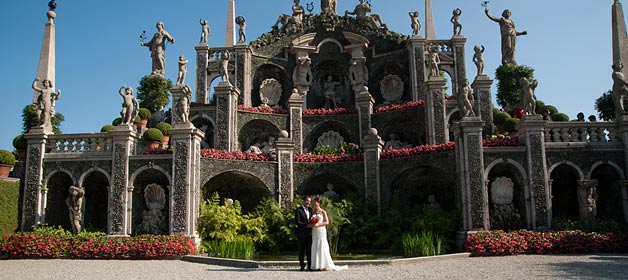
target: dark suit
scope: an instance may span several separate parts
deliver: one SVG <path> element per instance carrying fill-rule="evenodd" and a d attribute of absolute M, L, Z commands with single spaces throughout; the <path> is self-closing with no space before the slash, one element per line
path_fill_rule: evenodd
<path fill-rule="evenodd" d="M 304 269 L 305 267 L 304 257 L 307 252 L 307 267 L 309 271 L 311 264 L 311 256 L 312 234 L 312 229 L 307 227 L 309 220 L 305 211 L 301 205 L 300 207 L 295 210 L 295 221 L 297 225 L 296 231 L 297 239 L 299 254 L 299 258 L 300 268 Z M 312 212 L 312 208 L 307 208 L 311 216 Z"/>

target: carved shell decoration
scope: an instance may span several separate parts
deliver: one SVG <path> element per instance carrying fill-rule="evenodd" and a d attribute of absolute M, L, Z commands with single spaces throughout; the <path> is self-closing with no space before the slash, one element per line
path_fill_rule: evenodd
<path fill-rule="evenodd" d="M 262 106 L 270 106 L 272 107 L 278 105 L 280 99 L 282 94 L 282 85 L 275 78 L 270 78 L 263 81 L 260 86 L 260 98 L 262 102 Z"/>
<path fill-rule="evenodd" d="M 404 84 L 401 78 L 396 75 L 388 75 L 384 77 L 380 83 L 380 88 L 381 92 L 386 104 L 395 103 L 400 101 L 403 94 L 404 88 Z"/>
<path fill-rule="evenodd" d="M 337 132 L 333 131 L 329 131 L 324 133 L 318 138 L 317 147 L 323 146 L 327 145 L 332 147 L 337 146 L 344 142 L 344 138 Z"/>
<path fill-rule="evenodd" d="M 165 202 L 166 198 L 164 190 L 160 185 L 156 184 L 148 184 L 144 191 L 144 196 L 147 207 L 150 210 L 160 210 L 165 208 Z"/>
<path fill-rule="evenodd" d="M 495 179 L 491 186 L 491 194 L 492 202 L 497 205 L 505 205 L 512 204 L 513 196 L 514 184 L 510 178 L 506 177 L 500 177 Z"/>

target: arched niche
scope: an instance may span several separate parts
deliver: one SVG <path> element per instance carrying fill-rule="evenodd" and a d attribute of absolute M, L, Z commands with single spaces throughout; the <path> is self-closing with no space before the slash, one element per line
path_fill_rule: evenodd
<path fill-rule="evenodd" d="M 318 142 L 318 138 L 324 134 L 325 132 L 332 131 L 338 132 L 344 139 L 344 142 L 349 143 L 358 143 L 354 137 L 344 125 L 338 122 L 334 121 L 327 121 L 320 124 L 313 129 L 310 134 L 305 137 L 304 146 L 309 152 L 313 151 L 316 147 Z"/>
<path fill-rule="evenodd" d="M 462 119 L 462 112 L 457 108 L 449 114 L 448 115 L 448 128 L 447 126 L 449 141 L 455 141 L 455 136 L 452 129 L 451 129 L 455 123 L 461 121 Z"/>
<path fill-rule="evenodd" d="M 134 234 L 139 234 L 148 233 L 142 231 L 139 227 L 144 220 L 144 216 L 148 211 L 148 207 L 146 203 L 145 194 L 146 187 L 151 184 L 157 184 L 163 188 L 166 198 L 166 203 L 165 208 L 161 211 L 164 217 L 165 223 L 158 226 L 157 232 L 151 232 L 154 234 L 165 234 L 169 233 L 170 215 L 170 200 L 171 196 L 170 189 L 170 181 L 167 175 L 162 170 L 154 168 L 146 168 L 134 176 L 133 184 L 132 203 L 132 229 Z"/>
<path fill-rule="evenodd" d="M 241 148 L 244 152 L 252 145 L 259 143 L 268 142 L 270 137 L 274 137 L 274 139 L 277 139 L 279 135 L 280 129 L 270 122 L 265 120 L 260 120 L 259 119 L 250 121 L 243 125 L 239 132 L 238 139 Z"/>
<path fill-rule="evenodd" d="M 69 195 L 68 190 L 70 186 L 74 185 L 74 182 L 70 175 L 62 171 L 56 171 L 50 175 L 46 183 L 47 189 L 45 217 L 45 222 L 50 226 L 56 227 L 60 226 L 65 229 L 72 230 L 69 214 L 69 211 L 66 205 L 65 201 Z"/>
<path fill-rule="evenodd" d="M 110 183 L 108 178 L 102 171 L 93 171 L 85 176 L 81 184 L 85 191 L 84 203 L 83 226 L 84 229 L 90 231 L 98 231 L 105 232 L 107 227 L 109 190 Z"/>
<path fill-rule="evenodd" d="M 369 69 L 370 73 L 368 88 L 369 88 L 369 92 L 375 100 L 375 104 L 379 105 L 384 103 L 384 99 L 381 90 L 381 82 L 387 75 L 397 75 L 403 82 L 404 87 L 403 94 L 399 103 L 404 103 L 412 100 L 412 82 L 407 66 L 397 61 L 387 61 L 373 69 Z"/>
<path fill-rule="evenodd" d="M 351 88 L 351 84 L 348 75 L 349 71 L 348 69 L 351 59 L 351 55 L 344 52 L 341 46 L 335 41 L 332 40 L 323 42 L 319 45 L 318 52 L 311 55 L 312 63 L 313 80 L 308 94 L 306 103 L 308 108 L 325 108 L 325 103 L 324 86 L 327 81 L 328 77 L 332 77 L 333 82 L 338 83 L 335 88 L 336 98 L 341 101 L 338 107 L 349 108 L 354 108 L 354 95 Z"/>
<path fill-rule="evenodd" d="M 346 198 L 349 193 L 357 193 L 358 189 L 353 182 L 341 175 L 333 173 L 325 173 L 323 174 L 319 174 L 306 179 L 302 185 L 297 188 L 297 193 L 300 195 L 320 196 L 325 194 L 329 195 L 334 193 L 336 194 L 335 199 L 339 199 Z M 328 184 L 331 184 L 333 193 L 328 190 Z"/>
<path fill-rule="evenodd" d="M 285 104 L 292 90 L 293 86 L 292 82 L 291 77 L 282 67 L 272 64 L 263 64 L 256 69 L 254 73 L 253 80 L 253 89 L 251 99 L 252 103 L 254 107 L 260 106 L 262 104 L 260 96 L 260 87 L 263 81 L 272 78 L 280 82 L 282 86 L 282 96 L 280 99 L 278 104 L 281 105 Z"/>
<path fill-rule="evenodd" d="M 201 188 L 203 200 L 209 199 L 214 192 L 218 193 L 221 199 L 221 203 L 224 203 L 224 199 L 228 198 L 239 201 L 241 205 L 243 213 L 248 213 L 254 210 L 263 198 L 271 196 L 271 193 L 268 187 L 258 178 L 253 175 L 244 172 L 236 171 L 228 171 L 213 177 L 206 183 Z"/>
<path fill-rule="evenodd" d="M 521 173 L 521 169 L 508 161 L 507 161 L 489 165 L 489 171 L 486 179 L 489 207 L 489 216 L 491 219 L 491 228 L 509 230 L 526 228 L 526 222 L 528 218 L 526 215 L 525 185 L 525 181 Z M 499 217 L 497 211 L 497 207 L 494 202 L 495 200 L 492 196 L 491 191 L 497 178 L 501 178 L 503 177 L 509 178 L 513 184 L 513 191 L 512 206 L 514 207 L 515 211 L 512 216 L 504 217 Z M 472 203 L 483 203 L 479 201 L 475 201 Z"/>
<path fill-rule="evenodd" d="M 551 183 L 552 211 L 552 219 L 561 218 L 566 218 L 574 220 L 580 219 L 580 214 L 578 196 L 578 192 L 579 180 L 583 180 L 580 172 L 573 166 L 566 164 L 560 164 L 551 169 L 550 179 Z"/>
<path fill-rule="evenodd" d="M 202 115 L 204 116 L 197 117 L 191 120 L 194 126 L 204 132 L 205 134 L 204 138 L 201 141 L 201 149 L 215 148 L 215 126 L 213 121 L 209 117 Z"/>
<path fill-rule="evenodd" d="M 622 180 L 622 176 L 618 172 L 617 168 L 609 164 L 601 164 L 596 166 L 595 166 L 591 173 L 591 179 L 598 180 L 599 183 L 596 189 L 598 197 L 596 203 L 597 213 L 596 217 L 616 220 L 621 222 L 624 218 L 624 213 L 622 197 L 624 196 L 622 188 L 619 181 Z"/>
<path fill-rule="evenodd" d="M 395 118 L 385 124 L 384 128 L 381 129 L 381 135 L 382 139 L 386 142 L 391 139 L 391 134 L 395 134 L 397 140 L 407 143 L 413 146 L 419 146 L 425 144 L 426 142 L 425 130 L 422 124 L 410 118 L 400 117 L 402 118 Z"/>
<path fill-rule="evenodd" d="M 449 172 L 439 168 L 431 166 L 419 166 L 408 169 L 395 178 L 390 185 L 390 205 L 414 205 L 419 204 L 430 205 L 429 198 L 432 194 L 440 206 L 444 210 L 453 210 L 456 206 L 456 179 L 451 176 Z"/>

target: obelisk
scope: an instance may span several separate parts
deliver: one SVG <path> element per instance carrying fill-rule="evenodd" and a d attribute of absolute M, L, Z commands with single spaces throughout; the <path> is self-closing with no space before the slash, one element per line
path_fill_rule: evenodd
<path fill-rule="evenodd" d="M 47 16 L 48 20 L 45 26 L 38 68 L 36 79 L 38 77 L 41 81 L 46 80 L 51 81 L 53 85 L 56 85 L 55 80 L 55 29 L 54 20 L 57 14 L 53 11 L 56 9 L 56 2 L 53 0 L 48 3 L 49 9 Z M 37 100 L 39 93 L 34 91 L 33 98 L 33 104 L 37 103 Z"/>
<path fill-rule="evenodd" d="M 431 0 L 426 0 L 425 3 L 425 38 L 428 40 L 436 40 L 434 21 L 432 10 L 432 5 Z"/>
<path fill-rule="evenodd" d="M 628 39 L 627 32 L 623 10 L 622 5 L 619 0 L 614 0 L 612 7 L 612 43 L 613 59 L 612 63 L 619 61 L 623 62 L 624 67 L 623 72 L 624 76 L 628 77 L 628 67 L 626 67 L 628 64 Z"/>
<path fill-rule="evenodd" d="M 235 0 L 229 0 L 229 4 L 227 22 L 226 39 L 225 43 L 225 47 L 233 47 L 235 43 Z"/>

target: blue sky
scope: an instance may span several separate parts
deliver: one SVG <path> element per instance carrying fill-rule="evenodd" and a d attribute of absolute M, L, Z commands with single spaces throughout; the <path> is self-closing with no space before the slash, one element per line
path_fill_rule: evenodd
<path fill-rule="evenodd" d="M 139 36 L 144 29 L 150 37 L 154 33 L 156 21 L 165 21 L 165 28 L 177 40 L 167 48 L 166 77 L 176 82 L 178 56 L 182 54 L 189 58 L 187 83 L 194 86 L 195 48 L 200 36 L 199 18 L 206 18 L 211 28 L 210 46 L 223 46 L 225 38 L 228 0 L 135 0 L 131 1 L 115 0 L 102 1 L 58 0 L 56 27 L 56 85 L 63 93 L 55 108 L 67 118 L 61 128 L 64 133 L 96 132 L 119 116 L 121 99 L 117 92 L 122 85 L 136 87 L 140 78 L 152 71 L 148 48 L 139 46 Z M 585 115 L 596 114 L 593 101 L 613 85 L 610 77 L 612 60 L 611 33 L 611 0 L 598 1 L 568 0 L 493 0 L 488 4 L 492 15 L 499 16 L 504 8 L 511 9 L 518 31 L 526 30 L 530 35 L 519 37 L 516 56 L 518 63 L 534 67 L 539 84 L 536 94 L 539 99 L 558 108 L 572 118 L 581 110 Z M 0 27 L 3 38 L 0 48 L 0 79 L 2 86 L 0 149 L 13 150 L 12 139 L 21 132 L 21 109 L 32 100 L 31 84 L 36 75 L 46 15 L 48 0 L 4 1 Z M 442 40 L 452 36 L 451 13 L 456 7 L 462 10 L 463 35 L 468 39 L 466 61 L 469 80 L 473 80 L 476 70 L 471 61 L 473 45 L 485 45 L 486 72 L 492 77 L 501 60 L 499 26 L 484 15 L 480 0 L 433 0 L 433 7 L 437 37 Z M 247 17 L 247 37 L 251 40 L 268 31 L 281 13 L 290 13 L 293 0 L 236 0 L 236 14 Z M 375 13 L 379 13 L 390 29 L 403 34 L 411 34 L 409 11 L 418 10 L 424 22 L 424 0 L 371 0 Z M 338 0 L 338 11 L 352 10 L 359 0 Z M 315 5 L 315 13 L 320 12 L 319 0 L 311 0 Z"/>

